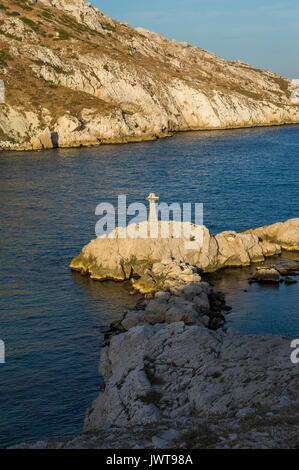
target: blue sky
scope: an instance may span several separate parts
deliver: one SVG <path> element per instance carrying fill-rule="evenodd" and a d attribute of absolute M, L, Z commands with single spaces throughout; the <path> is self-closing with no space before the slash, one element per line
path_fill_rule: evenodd
<path fill-rule="evenodd" d="M 152 0 L 91 0 L 92 4 L 115 19 L 129 23 L 134 27 L 141 26 L 163 34 L 167 37 L 197 45 L 229 60 L 239 59 L 259 68 L 267 69 L 291 78 L 299 78 L 299 0 L 284 1 L 268 0 Z"/>

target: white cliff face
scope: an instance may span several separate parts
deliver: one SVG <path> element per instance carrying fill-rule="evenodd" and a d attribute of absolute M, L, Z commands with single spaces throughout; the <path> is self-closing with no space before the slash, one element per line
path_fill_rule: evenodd
<path fill-rule="evenodd" d="M 293 104 L 295 104 L 299 105 L 299 80 L 293 79 L 291 83 L 291 91 L 292 89 L 291 97 L 290 99 Z"/>
<path fill-rule="evenodd" d="M 30 3 L 32 10 L 25 13 L 27 19 L 24 24 L 24 11 L 20 11 L 20 16 L 11 18 L 1 9 L 1 29 L 4 33 L 0 38 L 3 49 L 11 58 L 0 65 L 7 78 L 6 88 L 10 88 L 10 81 L 20 88 L 24 87 L 27 99 L 18 101 L 8 94 L 6 104 L 13 107 L 14 112 L 33 111 L 39 122 L 38 130 L 35 125 L 21 138 L 18 133 L 7 135 L 6 128 L 11 127 L 8 114 L 4 111 L 1 126 L 4 141 L 10 141 L 12 146 L 38 148 L 44 146 L 39 141 L 39 135 L 47 126 L 52 133 L 56 132 L 55 141 L 61 146 L 96 145 L 103 142 L 120 142 L 150 139 L 167 135 L 172 131 L 192 129 L 212 129 L 293 123 L 299 122 L 299 109 L 291 98 L 291 82 L 268 71 L 257 70 L 242 62 L 229 62 L 205 50 L 172 40 L 141 28 L 133 29 L 129 25 L 113 20 L 82 0 L 39 0 Z M 73 133 L 70 128 L 74 118 L 82 122 L 81 129 Z M 46 109 L 51 118 L 51 122 L 45 122 L 41 109 Z M 9 11 L 9 0 L 3 0 L 4 4 Z M 51 99 L 50 93 L 57 95 L 57 100 Z M 63 126 L 58 122 L 62 117 L 65 122 Z M 69 117 L 70 124 L 65 123 Z"/>
<path fill-rule="evenodd" d="M 93 7 L 90 3 L 83 0 L 36 0 L 35 4 L 36 3 L 42 3 L 48 6 L 54 7 L 65 11 L 73 16 L 80 23 L 84 23 L 93 29 L 98 31 L 102 31 L 103 29 L 101 22 L 109 23 L 111 22 L 110 18 L 106 15 L 102 13 L 97 9 Z"/>

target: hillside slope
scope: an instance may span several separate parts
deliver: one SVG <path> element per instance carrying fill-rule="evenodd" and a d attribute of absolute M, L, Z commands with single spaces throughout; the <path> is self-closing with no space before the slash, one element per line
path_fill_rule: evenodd
<path fill-rule="evenodd" d="M 257 70 L 242 62 L 229 62 L 202 49 L 167 39 L 160 35 L 140 28 L 134 29 L 126 24 L 113 20 L 82 0 L 0 0 L 0 78 L 5 82 L 5 103 L 0 105 L 0 148 L 20 150 L 87 145 L 152 139 L 179 130 L 228 128 L 299 123 L 299 107 L 291 102 L 291 81 L 268 71 Z"/>

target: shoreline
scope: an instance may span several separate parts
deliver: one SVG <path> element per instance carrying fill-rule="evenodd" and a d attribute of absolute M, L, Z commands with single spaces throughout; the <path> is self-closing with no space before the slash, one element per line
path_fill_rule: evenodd
<path fill-rule="evenodd" d="M 85 145 L 84 143 L 78 144 L 71 144 L 68 146 L 59 146 L 47 147 L 36 149 L 21 146 L 16 148 L 6 147 L 0 147 L 0 155 L 4 152 L 35 152 L 33 153 L 50 150 L 87 148 L 92 148 L 111 145 L 121 145 L 156 141 L 162 139 L 170 138 L 179 133 L 196 132 L 207 132 L 211 133 L 219 131 L 231 131 L 238 130 L 238 131 L 250 129 L 269 128 L 292 126 L 299 126 L 299 121 L 297 122 L 289 122 L 266 124 L 258 124 L 227 127 L 211 128 L 207 127 L 207 128 L 202 127 L 182 129 L 170 130 L 168 132 L 154 135 L 148 135 L 143 137 L 126 137 L 122 139 L 110 139 L 112 140 L 99 139 L 99 143 L 90 143 Z"/>
<path fill-rule="evenodd" d="M 292 219 L 288 221 L 240 233 L 226 232 L 216 235 L 216 241 L 220 256 L 216 261 L 213 252 L 213 240 L 206 231 L 200 251 L 210 256 L 214 269 L 203 269 L 204 260 L 200 256 L 188 259 L 180 244 L 177 257 L 174 246 L 169 254 L 159 238 L 160 249 L 165 255 L 165 261 L 156 259 L 154 240 L 149 241 L 152 264 L 144 266 L 138 256 L 147 257 L 147 240 L 137 240 L 128 245 L 135 264 L 121 258 L 124 248 L 121 240 L 98 238 L 87 245 L 71 264 L 71 268 L 96 280 L 102 280 L 108 277 L 120 280 L 117 264 L 121 261 L 114 258 L 114 265 L 110 263 L 109 248 L 120 255 L 123 272 L 138 272 L 139 278 L 130 278 L 134 289 L 144 295 L 145 300 L 126 312 L 121 320 L 112 323 L 110 330 L 106 335 L 107 343 L 101 351 L 100 370 L 105 382 L 104 388 L 87 411 L 83 433 L 97 434 L 107 427 L 125 429 L 133 425 L 146 427 L 161 422 L 178 431 L 178 420 L 184 422 L 184 430 L 179 431 L 174 438 L 166 439 L 158 426 L 148 445 L 157 448 L 171 446 L 170 442 L 179 439 L 184 440 L 190 417 L 199 416 L 191 426 L 198 426 L 202 419 L 207 424 L 212 416 L 222 419 L 230 419 L 235 426 L 240 416 L 255 415 L 256 411 L 265 408 L 270 413 L 274 406 L 280 412 L 284 407 L 299 403 L 298 391 L 291 389 L 289 395 L 284 388 L 285 380 L 291 378 L 296 382 L 294 364 L 287 365 L 291 339 L 272 335 L 242 335 L 232 329 L 221 329 L 225 322 L 223 311 L 230 311 L 221 292 L 214 293 L 210 285 L 203 281 L 196 268 L 200 267 L 205 272 L 216 272 L 221 264 L 227 267 L 256 266 L 255 282 L 280 284 L 280 276 L 288 275 L 288 271 L 264 265 L 265 258 L 280 254 L 285 246 L 290 251 L 299 251 L 299 219 Z M 260 388 L 260 380 L 250 379 L 252 385 L 242 388 L 250 374 L 262 376 L 263 389 Z M 277 348 L 273 357 L 265 352 Z M 188 391 L 179 384 L 189 382 Z M 247 251 L 248 258 L 244 257 L 244 244 Z M 232 366 L 227 372 L 227 360 Z M 266 375 L 270 368 L 272 376 Z M 248 351 L 243 358 L 243 350 Z M 176 261 L 180 255 L 181 262 Z"/>

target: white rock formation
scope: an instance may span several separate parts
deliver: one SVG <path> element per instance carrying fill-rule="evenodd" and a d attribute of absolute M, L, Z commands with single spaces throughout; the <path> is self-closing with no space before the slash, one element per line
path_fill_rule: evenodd
<path fill-rule="evenodd" d="M 275 254 L 280 254 L 282 249 L 293 251 L 299 251 L 299 219 L 292 219 L 285 222 L 239 233 L 232 231 L 224 232 L 212 237 L 207 227 L 202 227 L 203 238 L 201 247 L 193 249 L 186 249 L 186 242 L 190 241 L 184 234 L 179 238 L 138 238 L 133 239 L 128 237 L 123 238 L 123 229 L 116 228 L 110 235 L 97 238 L 84 247 L 79 255 L 72 260 L 71 268 L 84 274 L 88 273 L 92 279 L 98 280 L 109 279 L 122 280 L 131 278 L 133 273 L 140 276 L 140 279 L 132 281 L 135 289 L 143 293 L 149 292 L 156 289 L 156 277 L 153 271 L 153 265 L 164 260 L 175 260 L 196 266 L 206 272 L 213 271 L 225 267 L 233 267 L 248 266 L 252 263 L 264 261 L 265 257 Z M 141 232 L 147 233 L 147 221 L 134 227 Z M 176 222 L 171 227 L 170 234 L 175 230 Z"/>
<path fill-rule="evenodd" d="M 295 79 L 293 79 L 291 83 L 291 91 L 292 89 L 291 97 L 290 99 L 293 104 L 299 104 L 299 80 Z"/>
<path fill-rule="evenodd" d="M 51 6 L 63 10 L 68 13 L 75 17 L 78 22 L 87 24 L 91 28 L 98 31 L 102 31 L 103 29 L 101 22 L 102 21 L 106 23 L 112 23 L 111 19 L 106 15 L 101 12 L 90 4 L 91 3 L 84 0 L 37 0 L 36 3 L 42 3 L 48 6 Z"/>
<path fill-rule="evenodd" d="M 291 219 L 285 222 L 279 222 L 272 225 L 268 226 L 261 227 L 254 230 L 245 231 L 244 233 L 249 233 L 257 237 L 265 243 L 266 249 L 270 249 L 268 243 L 273 243 L 280 246 L 282 250 L 293 251 L 299 251 L 299 218 L 294 218 L 296 219 Z"/>

